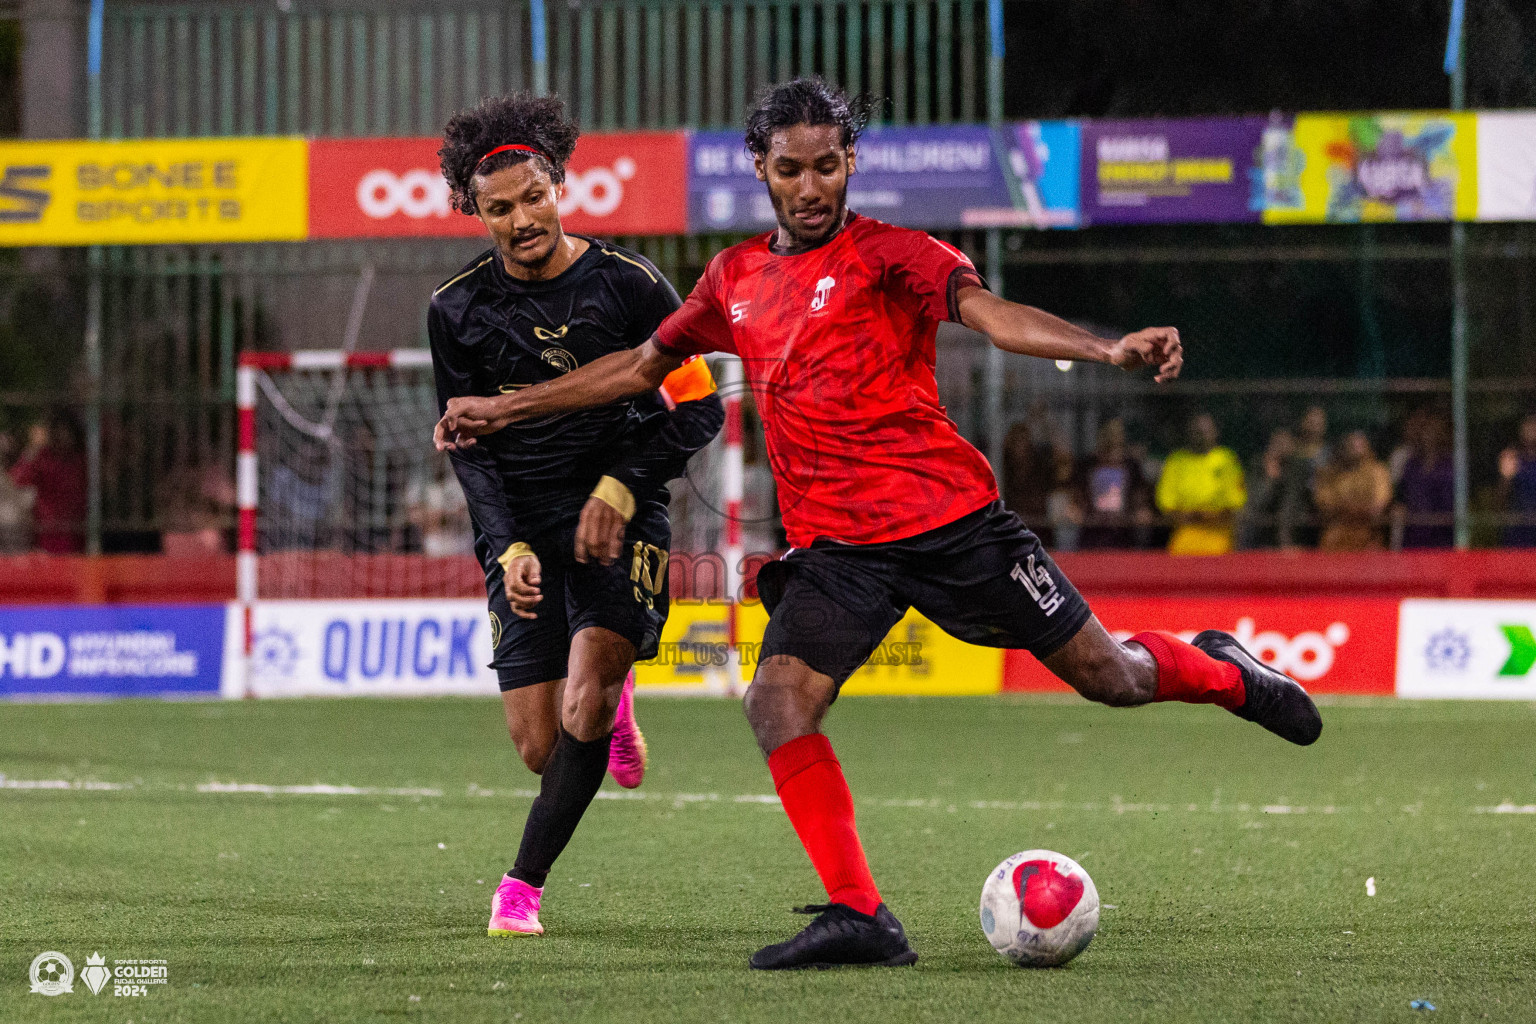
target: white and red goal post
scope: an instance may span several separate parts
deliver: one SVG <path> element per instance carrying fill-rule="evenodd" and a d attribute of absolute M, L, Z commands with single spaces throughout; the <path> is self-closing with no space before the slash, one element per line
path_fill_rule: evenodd
<path fill-rule="evenodd" d="M 446 454 L 435 451 L 431 438 L 438 411 L 429 352 L 425 348 L 378 352 L 331 350 L 241 354 L 237 374 L 238 597 L 246 671 L 244 691 L 252 695 L 376 693 L 496 693 L 494 674 L 486 667 L 499 624 L 486 615 L 484 574 L 474 557 L 468 510 Z M 733 358 L 719 368 L 728 425 L 720 438 L 691 462 L 687 478 L 673 486 L 673 550 L 717 560 L 724 571 L 670 578 L 683 663 L 663 658 L 642 682 L 685 692 L 734 692 L 741 684 L 734 596 L 739 596 L 741 471 L 740 366 Z M 694 638 L 713 633 L 705 620 L 720 621 L 727 650 L 726 665 L 689 651 Z M 709 607 L 688 609 L 689 599 L 707 598 Z"/>

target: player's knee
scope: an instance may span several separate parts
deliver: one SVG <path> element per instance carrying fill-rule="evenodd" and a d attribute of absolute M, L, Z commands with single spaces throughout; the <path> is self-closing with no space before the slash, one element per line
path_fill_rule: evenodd
<path fill-rule="evenodd" d="M 788 659 L 775 657 L 769 660 L 760 667 L 745 696 L 744 709 L 749 721 L 755 724 L 778 719 L 801 712 L 812 703 L 806 682 L 795 669 L 798 665 Z"/>
<path fill-rule="evenodd" d="M 744 711 L 762 749 L 767 753 L 789 739 L 817 730 L 832 695 L 825 677 L 819 675 L 797 659 L 779 656 L 770 658 L 761 664 L 745 696 Z"/>
<path fill-rule="evenodd" d="M 584 742 L 595 740 L 612 731 L 622 682 L 607 686 L 598 681 L 573 678 L 568 682 L 562 714 L 562 725 L 573 737 Z"/>
<path fill-rule="evenodd" d="M 557 738 L 556 734 L 549 730 L 522 729 L 509 723 L 509 732 L 520 757 L 528 768 L 536 774 L 541 774 L 551 755 Z"/>

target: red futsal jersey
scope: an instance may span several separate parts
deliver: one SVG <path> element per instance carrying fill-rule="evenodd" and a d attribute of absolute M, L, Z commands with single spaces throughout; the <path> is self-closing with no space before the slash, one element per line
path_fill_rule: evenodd
<path fill-rule="evenodd" d="M 657 328 L 655 343 L 676 357 L 718 350 L 739 354 L 762 419 L 785 528 L 791 545 L 804 548 L 820 537 L 859 545 L 903 539 L 946 524 L 997 500 L 996 482 L 984 456 L 964 439 L 939 402 L 935 374 L 935 334 L 940 320 L 958 320 L 955 296 L 962 284 L 982 284 L 971 262 L 957 250 L 923 233 L 854 215 L 831 241 L 799 255 L 778 255 L 770 249 L 771 234 L 756 237 L 717 254 L 682 307 Z"/>

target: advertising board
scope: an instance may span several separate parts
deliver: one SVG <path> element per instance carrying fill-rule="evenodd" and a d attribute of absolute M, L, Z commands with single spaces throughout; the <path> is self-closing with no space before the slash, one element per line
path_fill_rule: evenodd
<path fill-rule="evenodd" d="M 219 138 L 116 141 L 8 141 L 0 145 L 0 246 L 283 241 L 306 238 L 308 142 L 298 138 Z"/>
<path fill-rule="evenodd" d="M 218 697 L 225 650 L 225 605 L 200 605 L 31 606 L 0 608 L 0 699 L 80 699 L 106 697 Z"/>

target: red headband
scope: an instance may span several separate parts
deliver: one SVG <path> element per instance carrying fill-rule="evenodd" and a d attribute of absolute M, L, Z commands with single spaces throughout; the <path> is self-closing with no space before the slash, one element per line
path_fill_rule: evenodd
<path fill-rule="evenodd" d="M 482 156 L 475 166 L 476 169 L 492 156 L 507 151 L 523 151 L 543 158 L 552 166 L 554 161 L 543 151 L 535 147 L 522 144 L 508 144 L 494 148 Z"/>

